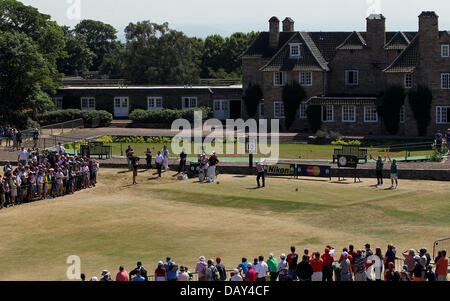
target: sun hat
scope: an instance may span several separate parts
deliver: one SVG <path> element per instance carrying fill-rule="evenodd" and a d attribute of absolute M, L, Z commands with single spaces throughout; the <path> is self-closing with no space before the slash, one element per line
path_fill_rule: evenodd
<path fill-rule="evenodd" d="M 284 253 L 280 255 L 281 260 L 282 259 L 285 259 L 286 257 L 286 255 Z"/>
<path fill-rule="evenodd" d="M 348 253 L 347 252 L 343 252 L 342 255 L 342 256 L 347 257 L 348 255 Z"/>
<path fill-rule="evenodd" d="M 162 260 L 161 262 L 160 260 L 158 263 L 158 266 L 162 266 L 163 264 Z"/>
<path fill-rule="evenodd" d="M 234 269 L 234 273 L 237 274 L 239 273 L 239 270 L 238 269 Z"/>
<path fill-rule="evenodd" d="M 110 274 L 108 270 L 103 270 L 101 275 L 104 276 L 109 275 Z"/>
<path fill-rule="evenodd" d="M 269 256 L 269 258 L 273 258 L 273 253 L 270 253 Z"/>
<path fill-rule="evenodd" d="M 200 256 L 199 259 L 199 261 L 203 262 L 204 260 L 205 262 L 205 257 L 204 256 Z"/>

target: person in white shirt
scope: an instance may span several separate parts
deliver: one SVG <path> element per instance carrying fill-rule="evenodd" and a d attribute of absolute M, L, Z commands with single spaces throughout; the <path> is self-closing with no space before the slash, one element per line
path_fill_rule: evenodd
<path fill-rule="evenodd" d="M 278 270 L 280 274 L 282 272 L 284 268 L 288 267 L 288 262 L 286 260 L 286 256 L 285 254 L 281 254 L 280 257 L 281 260 L 278 265 Z"/>
<path fill-rule="evenodd" d="M 232 277 L 231 275 L 230 281 L 243 281 L 243 279 L 241 275 L 240 276 L 239 271 L 238 269 L 234 269 L 233 273 L 232 271 Z"/>
<path fill-rule="evenodd" d="M 58 154 L 62 152 L 63 153 L 65 153 L 65 149 L 64 146 L 62 146 L 61 142 L 59 142 L 57 148 L 56 146 L 56 150 Z"/>
<path fill-rule="evenodd" d="M 383 256 L 380 248 L 376 248 L 376 253 L 368 257 L 368 261 L 372 262 L 372 265 L 367 270 L 368 275 L 366 276 L 370 279 L 373 279 L 373 272 L 375 275 L 375 280 L 377 281 L 381 281 L 381 277 L 383 265 Z"/>
<path fill-rule="evenodd" d="M 163 165 L 166 172 L 169 170 L 168 164 L 169 156 L 169 150 L 168 150 L 166 145 L 165 144 L 162 151 L 163 161 Z"/>
<path fill-rule="evenodd" d="M 160 151 L 159 150 L 155 159 L 156 166 L 158 175 L 158 177 L 161 177 L 161 173 L 162 165 L 164 160 L 163 156 L 162 156 Z"/>
<path fill-rule="evenodd" d="M 19 150 L 18 158 L 18 162 L 25 166 L 29 157 L 29 152 L 22 147 L 21 148 L 20 152 Z"/>
<path fill-rule="evenodd" d="M 264 261 L 264 257 L 263 256 L 259 256 L 258 260 L 259 260 L 258 264 L 255 266 L 256 280 L 257 281 L 266 281 L 266 277 L 269 270 L 267 263 Z"/>
<path fill-rule="evenodd" d="M 56 181 L 58 189 L 57 195 L 58 194 L 60 196 L 64 194 L 63 187 L 63 181 L 64 175 L 61 170 L 62 169 L 58 169 L 58 172 L 56 174 Z"/>

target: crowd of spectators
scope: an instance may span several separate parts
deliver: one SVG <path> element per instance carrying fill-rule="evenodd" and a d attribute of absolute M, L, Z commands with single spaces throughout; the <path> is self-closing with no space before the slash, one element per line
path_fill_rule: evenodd
<path fill-rule="evenodd" d="M 11 162 L 7 162 L 3 168 L 3 176 L 0 174 L 0 209 L 18 205 L 24 203 L 49 198 L 53 198 L 73 193 L 79 190 L 94 187 L 97 182 L 97 176 L 99 165 L 97 162 L 84 156 L 74 156 L 67 154 L 62 144 L 58 143 L 55 151 L 46 150 L 42 151 L 38 148 L 31 148 L 25 149 L 22 145 L 18 153 L 17 164 L 12 165 Z"/>
<path fill-rule="evenodd" d="M 372 251 L 370 244 L 366 244 L 363 249 L 355 249 L 353 245 L 343 249 L 340 254 L 336 254 L 336 250 L 330 246 L 326 246 L 323 253 L 317 252 L 310 253 L 309 249 L 304 249 L 303 254 L 297 254 L 294 246 L 292 246 L 288 255 L 282 253 L 278 259 L 271 253 L 266 261 L 264 256 L 255 257 L 252 264 L 245 258 L 231 270 L 227 270 L 220 257 L 207 260 L 204 256 L 200 256 L 194 270 L 190 271 L 187 266 L 180 266 L 169 256 L 163 261 L 158 262 L 153 276 L 149 276 L 141 261 L 129 274 L 121 265 L 114 281 L 193 281 L 195 275 L 199 281 L 351 281 L 447 281 L 448 267 L 448 259 L 446 250 L 439 251 L 433 265 L 430 255 L 425 248 L 416 251 L 412 249 L 404 252 L 398 257 L 396 248 L 389 244 L 384 255 L 379 247 Z M 100 281 L 113 281 L 109 271 L 104 270 L 101 275 Z M 98 281 L 98 277 L 92 277 L 90 281 Z M 86 276 L 82 273 L 81 279 L 86 281 Z M 400 267 L 396 265 L 403 261 Z"/>

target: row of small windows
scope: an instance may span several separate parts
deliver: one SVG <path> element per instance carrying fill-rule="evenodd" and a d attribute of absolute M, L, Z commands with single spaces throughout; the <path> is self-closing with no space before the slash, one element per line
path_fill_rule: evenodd
<path fill-rule="evenodd" d="M 355 86 L 359 85 L 359 70 L 345 70 L 345 84 L 348 86 Z M 305 86 L 312 86 L 312 72 L 299 72 L 299 81 L 300 85 Z M 286 72 L 274 72 L 274 86 L 286 86 Z M 450 89 L 450 73 L 441 73 L 441 89 Z M 408 89 L 413 88 L 414 79 L 412 73 L 406 73 L 404 76 L 404 88 Z"/>
<path fill-rule="evenodd" d="M 147 106 L 148 110 L 161 110 L 163 107 L 163 97 L 152 97 L 147 97 Z M 81 110 L 96 110 L 96 101 L 94 97 L 81 97 L 80 99 L 81 105 L 80 103 Z M 182 97 L 181 104 L 183 109 L 196 108 L 198 105 L 198 101 L 197 97 Z M 129 104 L 129 97 L 115 97 L 114 100 L 114 108 L 128 108 Z M 53 97 L 53 100 L 56 110 L 63 110 L 63 97 Z"/>
<path fill-rule="evenodd" d="M 350 105 L 342 106 L 342 122 L 356 122 L 356 106 Z M 374 123 L 378 122 L 378 112 L 376 106 L 364 106 L 364 123 Z M 325 105 L 321 107 L 322 117 L 322 122 L 334 122 L 335 118 L 335 111 L 333 105 Z M 284 103 L 281 101 L 274 101 L 274 118 L 279 119 L 285 119 L 284 108 Z M 299 107 L 299 119 L 307 119 L 307 103 L 302 102 Z M 400 122 L 403 123 L 405 122 L 405 112 L 403 106 L 400 111 Z"/>

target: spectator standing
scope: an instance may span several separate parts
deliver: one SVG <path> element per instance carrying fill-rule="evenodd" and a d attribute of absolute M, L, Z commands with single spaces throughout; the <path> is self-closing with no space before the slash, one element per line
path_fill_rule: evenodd
<path fill-rule="evenodd" d="M 145 151 L 146 159 L 146 166 L 148 170 L 151 170 L 152 168 L 152 153 L 150 149 L 151 148 L 147 148 L 146 153 Z"/>
<path fill-rule="evenodd" d="M 362 250 L 358 250 L 357 253 L 357 255 L 354 262 L 355 268 L 354 266 L 355 276 L 355 281 L 366 281 L 367 279 L 365 262 L 366 260 L 365 256 L 362 254 Z"/>
<path fill-rule="evenodd" d="M 169 151 L 166 145 L 164 145 L 163 148 L 162 152 L 163 160 L 163 166 L 166 173 L 169 169 L 168 163 L 169 161 Z"/>
<path fill-rule="evenodd" d="M 178 281 L 182 281 L 184 282 L 189 281 L 190 278 L 188 273 L 186 271 L 184 266 L 181 266 L 180 269 L 180 273 L 178 273 L 177 280 Z"/>
<path fill-rule="evenodd" d="M 242 276 L 239 274 L 239 270 L 238 269 L 234 269 L 234 271 L 232 273 L 230 281 L 235 282 L 242 282 L 243 280 Z"/>
<path fill-rule="evenodd" d="M 388 243 L 386 254 L 385 252 L 384 261 L 384 266 L 386 271 L 388 268 L 388 264 L 389 262 L 393 262 L 395 264 L 395 260 L 397 259 L 396 254 L 396 249 L 393 245 L 389 244 Z M 393 266 L 395 267 L 395 265 Z"/>
<path fill-rule="evenodd" d="M 33 133 L 33 142 L 34 144 L 33 149 L 36 149 L 37 147 L 38 142 L 39 140 L 39 136 L 40 134 L 38 129 L 36 127 Z"/>
<path fill-rule="evenodd" d="M 443 151 L 442 150 L 443 135 L 442 134 L 440 130 L 439 129 L 435 135 L 435 142 L 436 150 L 439 152 Z"/>
<path fill-rule="evenodd" d="M 156 168 L 157 168 L 158 177 L 161 178 L 162 169 L 162 165 L 164 160 L 163 156 L 162 156 L 160 151 L 159 150 L 155 159 Z"/>
<path fill-rule="evenodd" d="M 394 181 L 395 183 L 395 189 L 398 189 L 398 165 L 396 160 L 394 159 L 392 162 L 390 169 L 391 186 L 390 189 L 394 189 Z"/>
<path fill-rule="evenodd" d="M 121 266 L 119 267 L 119 271 L 116 275 L 116 277 L 115 281 L 130 281 L 129 275 L 128 274 L 125 270 L 123 266 Z"/>
<path fill-rule="evenodd" d="M 342 261 L 340 262 L 340 266 L 339 266 L 341 273 L 340 275 L 341 281 L 351 281 L 351 263 L 349 258 L 347 257 L 349 256 L 348 252 L 344 251 L 342 254 Z"/>
<path fill-rule="evenodd" d="M 137 177 L 140 160 L 139 157 L 138 157 L 133 154 L 132 154 L 130 158 L 132 170 L 133 185 L 137 185 L 138 184 L 136 180 Z"/>
<path fill-rule="evenodd" d="M 260 182 L 261 177 L 262 179 L 262 186 L 264 189 L 265 185 L 265 175 L 263 161 L 261 161 L 256 164 L 257 176 L 257 184 L 259 189 L 261 187 Z"/>
<path fill-rule="evenodd" d="M 198 275 L 198 280 L 201 281 L 205 281 L 205 271 L 207 266 L 208 266 L 205 262 L 205 258 L 204 256 L 200 256 L 199 259 L 199 261 L 196 266 L 195 271 Z"/>
<path fill-rule="evenodd" d="M 259 261 L 255 268 L 256 277 L 256 281 L 266 281 L 267 274 L 269 271 L 268 265 L 267 264 L 264 260 L 264 258 L 263 256 L 259 256 L 258 261 Z"/>
<path fill-rule="evenodd" d="M 218 271 L 216 267 L 214 266 L 214 262 L 211 258 L 209 261 L 208 259 L 207 265 L 208 265 L 205 271 L 205 281 L 218 281 L 219 277 L 220 278 L 218 275 Z"/>
<path fill-rule="evenodd" d="M 165 268 L 164 267 L 164 263 L 161 261 L 159 261 L 158 264 L 157 269 L 156 267 L 154 274 L 155 272 L 155 281 L 167 281 L 167 272 Z"/>
<path fill-rule="evenodd" d="M 314 273 L 313 268 L 309 260 L 309 256 L 307 255 L 303 255 L 302 260 L 297 266 L 297 274 L 299 281 L 311 281 L 311 278 L 313 274 Z"/>
<path fill-rule="evenodd" d="M 395 270 L 395 266 L 393 262 L 389 262 L 388 264 L 388 268 L 385 273 L 384 280 L 387 281 L 399 281 L 400 279 L 400 274 L 396 271 Z"/>
<path fill-rule="evenodd" d="M 140 271 L 137 271 L 134 278 L 131 280 L 134 282 L 144 282 L 147 280 L 142 276 Z"/>
<path fill-rule="evenodd" d="M 422 264 L 420 263 L 421 259 L 422 258 L 418 255 L 415 255 L 414 258 L 415 262 L 413 272 L 413 281 L 424 281 L 424 268 Z"/>
<path fill-rule="evenodd" d="M 382 186 L 383 184 L 383 173 L 384 163 L 386 162 L 386 158 L 383 160 L 381 156 L 378 156 L 378 158 L 376 162 L 376 172 L 377 182 L 377 186 Z"/>
<path fill-rule="evenodd" d="M 279 272 L 278 269 L 278 264 L 277 260 L 273 255 L 272 253 L 269 254 L 269 258 L 266 262 L 269 268 L 270 277 L 270 281 L 273 282 L 274 282 L 277 280 Z"/>
<path fill-rule="evenodd" d="M 56 152 L 59 154 L 63 154 L 65 153 L 65 149 L 61 142 L 58 142 L 58 146 L 56 148 Z"/>
<path fill-rule="evenodd" d="M 256 279 L 256 274 L 251 263 L 248 263 L 247 266 L 248 269 L 246 274 L 244 280 L 248 282 L 254 282 Z"/>
<path fill-rule="evenodd" d="M 215 182 L 216 172 L 216 166 L 219 162 L 219 160 L 217 157 L 215 152 L 213 151 L 208 161 L 208 166 L 209 164 L 208 171 L 208 178 L 207 183 L 213 182 L 213 183 Z"/>
<path fill-rule="evenodd" d="M 294 281 L 291 275 L 289 275 L 288 271 L 289 271 L 288 267 L 284 267 L 286 268 L 283 268 L 279 276 L 279 281 Z"/>
<path fill-rule="evenodd" d="M 410 251 L 406 251 L 401 254 L 405 257 L 404 261 L 404 265 L 408 266 L 408 271 L 410 275 L 411 279 L 412 278 L 412 274 L 415 266 L 415 258 L 414 260 L 415 254 L 415 250 L 413 249 L 408 250 Z"/>
<path fill-rule="evenodd" d="M 297 279 L 297 272 L 296 272 L 298 260 L 298 254 L 294 251 L 296 250 L 295 246 L 291 246 L 291 252 L 287 257 L 287 259 L 289 270 L 288 272 L 294 281 Z"/>
<path fill-rule="evenodd" d="M 218 271 L 220 276 L 218 280 L 221 281 L 225 281 L 227 278 L 227 274 L 225 266 L 221 263 L 222 259 L 219 257 L 217 257 L 216 260 L 216 267 Z"/>
<path fill-rule="evenodd" d="M 110 275 L 110 272 L 106 270 L 103 270 L 101 276 L 103 277 L 99 280 L 102 281 L 113 281 Z"/>
<path fill-rule="evenodd" d="M 185 171 L 186 163 L 187 153 L 186 155 L 185 150 L 184 148 L 180 154 L 180 161 L 178 169 L 178 174 L 186 172 Z"/>
<path fill-rule="evenodd" d="M 126 150 L 125 153 L 127 158 L 128 168 L 131 172 L 132 170 L 131 157 L 133 156 L 134 152 L 134 150 L 131 145 L 129 145 Z"/>
<path fill-rule="evenodd" d="M 288 262 L 286 260 L 286 256 L 284 253 L 280 255 L 280 261 L 278 265 L 278 269 L 279 275 L 281 274 L 284 268 L 288 268 Z"/>
<path fill-rule="evenodd" d="M 376 250 L 375 254 L 371 255 L 368 259 L 372 262 L 372 266 L 374 270 L 375 274 L 375 280 L 377 281 L 381 281 L 381 277 L 382 273 L 384 258 L 383 256 L 380 248 L 376 248 Z"/>
<path fill-rule="evenodd" d="M 430 282 L 435 281 L 437 277 L 435 271 L 434 273 L 431 266 L 427 266 L 427 269 L 425 275 L 425 279 Z"/>
<path fill-rule="evenodd" d="M 21 148 L 18 154 L 18 163 L 22 164 L 24 166 L 26 165 L 30 155 L 28 151 L 23 148 L 25 147 L 21 147 Z"/>
<path fill-rule="evenodd" d="M 447 252 L 446 250 L 442 250 L 441 252 L 441 256 L 437 262 L 437 266 L 436 270 L 437 278 L 438 281 L 447 281 L 448 267 L 448 261 Z"/>
<path fill-rule="evenodd" d="M 178 267 L 175 262 L 172 261 L 171 258 L 172 257 L 166 257 L 166 262 L 164 265 L 165 270 L 166 268 L 167 274 L 167 280 L 170 281 L 177 281 L 178 275 Z"/>
<path fill-rule="evenodd" d="M 246 275 L 248 270 L 248 266 L 249 262 L 248 263 L 247 257 L 246 259 L 245 257 L 241 259 L 241 263 L 238 265 L 238 269 L 239 269 L 243 272 L 244 276 Z"/>
<path fill-rule="evenodd" d="M 325 248 L 325 252 L 321 257 L 323 261 L 323 266 L 322 270 L 323 274 L 323 281 L 329 281 L 327 282 L 333 281 L 333 269 L 332 264 L 333 266 L 334 259 L 333 255 L 330 254 L 330 250 L 329 248 Z"/>
<path fill-rule="evenodd" d="M 320 256 L 320 254 L 319 252 L 315 252 L 314 254 L 313 252 L 313 257 L 311 261 L 310 261 L 313 268 L 313 273 L 311 277 L 312 279 L 312 281 L 322 281 L 323 279 L 323 271 L 322 273 L 323 267 L 323 260 Z"/>
<path fill-rule="evenodd" d="M 142 262 L 138 261 L 137 263 L 137 267 L 129 273 L 129 277 L 130 279 L 139 272 L 140 275 L 145 278 L 145 281 L 147 281 L 147 270 L 143 267 Z"/>

